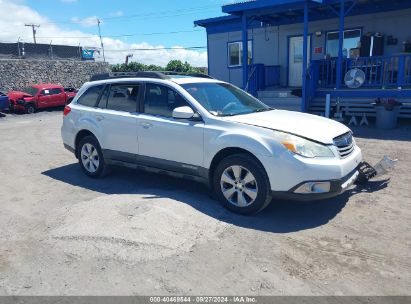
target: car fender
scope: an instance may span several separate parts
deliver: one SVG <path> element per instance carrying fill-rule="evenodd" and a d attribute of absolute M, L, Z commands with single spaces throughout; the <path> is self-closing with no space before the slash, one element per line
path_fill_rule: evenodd
<path fill-rule="evenodd" d="M 79 133 L 84 130 L 91 132 L 96 138 L 101 146 L 103 137 L 102 133 L 95 121 L 89 117 L 86 116 L 81 118 L 75 123 L 75 128 L 77 131 L 75 136 L 75 140 L 76 139 Z M 73 124 L 74 126 L 74 121 Z"/>
<path fill-rule="evenodd" d="M 261 157 L 272 157 L 276 147 L 271 143 L 267 139 L 263 134 L 259 134 L 258 136 L 252 131 L 241 130 L 241 133 L 237 132 L 228 131 L 221 134 L 216 137 L 210 139 L 208 143 L 205 143 L 205 167 L 210 167 L 212 161 L 217 154 L 221 151 L 227 148 L 238 148 L 252 153 L 255 157 L 261 161 Z"/>

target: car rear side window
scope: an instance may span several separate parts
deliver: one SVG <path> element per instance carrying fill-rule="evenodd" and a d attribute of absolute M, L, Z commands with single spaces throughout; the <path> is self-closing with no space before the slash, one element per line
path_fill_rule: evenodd
<path fill-rule="evenodd" d="M 53 88 L 51 89 L 50 90 L 50 95 L 54 95 L 62 93 L 62 90 L 59 88 Z"/>
<path fill-rule="evenodd" d="M 175 108 L 189 105 L 182 96 L 173 90 L 169 88 L 162 85 L 154 84 L 146 84 L 146 91 L 144 103 L 144 113 L 154 115 L 168 117 L 172 117 L 172 113 Z"/>
<path fill-rule="evenodd" d="M 110 86 L 110 91 L 108 95 L 107 104 L 106 108 L 112 110 L 127 112 L 137 112 L 137 105 L 138 97 L 140 92 L 141 84 L 114 84 Z M 104 93 L 102 99 L 103 99 L 105 94 Z"/>
<path fill-rule="evenodd" d="M 95 107 L 99 97 L 100 97 L 101 93 L 104 88 L 104 85 L 98 85 L 100 86 L 95 86 L 91 87 L 84 92 L 77 101 L 77 103 L 86 106 L 91 107 Z"/>

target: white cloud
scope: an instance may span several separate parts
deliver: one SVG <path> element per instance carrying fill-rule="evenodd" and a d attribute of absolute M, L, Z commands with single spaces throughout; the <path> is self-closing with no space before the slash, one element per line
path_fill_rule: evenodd
<path fill-rule="evenodd" d="M 31 42 L 33 41 L 31 28 L 23 26 L 26 23 L 33 23 L 42 25 L 37 30 L 37 43 L 48 43 L 52 40 L 53 44 L 57 44 L 78 46 L 80 42 L 81 46 L 100 47 L 100 41 L 98 35 L 93 35 L 77 30 L 66 30 L 59 26 L 29 7 L 11 0 L 0 0 L 0 11 L 5 12 L 12 12 L 9 14 L 3 14 L 0 20 L 0 42 L 16 42 L 19 37 L 26 42 Z M 119 63 L 124 62 L 126 55 L 131 53 L 134 54 L 133 60 L 147 64 L 166 65 L 171 59 L 178 59 L 189 62 L 192 66 L 207 66 L 207 56 L 205 51 L 189 50 L 177 49 L 179 50 L 131 51 L 128 49 L 151 49 L 165 47 L 162 45 L 151 45 L 143 41 L 138 43 L 129 43 L 119 39 L 103 38 L 103 41 L 106 52 L 106 60 L 112 63 Z M 177 44 L 172 47 L 179 47 Z"/>
<path fill-rule="evenodd" d="M 70 18 L 72 19 L 70 20 L 74 23 L 82 25 L 84 27 L 89 27 L 96 26 L 97 24 L 97 20 L 98 20 L 97 16 L 90 16 L 92 17 L 88 17 L 81 19 L 77 17 Z"/>

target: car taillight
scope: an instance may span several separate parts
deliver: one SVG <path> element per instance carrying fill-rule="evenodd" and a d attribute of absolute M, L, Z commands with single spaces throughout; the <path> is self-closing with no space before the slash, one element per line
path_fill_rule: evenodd
<path fill-rule="evenodd" d="M 71 111 L 71 108 L 67 105 L 66 105 L 63 112 L 63 116 L 67 116 Z"/>

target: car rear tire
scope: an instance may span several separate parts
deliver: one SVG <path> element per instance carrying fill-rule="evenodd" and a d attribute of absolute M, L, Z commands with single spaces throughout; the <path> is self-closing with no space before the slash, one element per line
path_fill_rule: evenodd
<path fill-rule="evenodd" d="M 224 158 L 218 165 L 213 176 L 213 186 L 216 196 L 224 207 L 234 212 L 245 215 L 257 213 L 269 205 L 272 199 L 269 180 L 265 171 L 261 164 L 251 156 L 246 154 L 236 154 Z"/>
<path fill-rule="evenodd" d="M 84 173 L 88 176 L 94 178 L 100 178 L 105 176 L 109 171 L 109 167 L 105 163 L 101 148 L 97 140 L 94 136 L 87 136 L 81 139 L 77 147 L 77 153 L 80 165 Z"/>
<path fill-rule="evenodd" d="M 35 104 L 26 104 L 25 107 L 25 113 L 28 114 L 34 114 L 36 110 L 35 106 L 33 105 Z"/>

